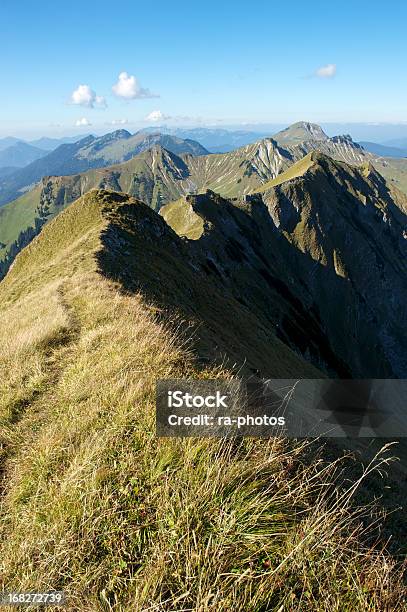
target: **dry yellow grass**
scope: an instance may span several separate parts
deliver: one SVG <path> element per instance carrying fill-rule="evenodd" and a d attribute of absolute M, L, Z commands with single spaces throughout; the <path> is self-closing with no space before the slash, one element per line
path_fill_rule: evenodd
<path fill-rule="evenodd" d="M 75 208 L 66 211 L 20 256 L 6 281 L 0 287 L 2 349 L 1 358 L 1 407 L 2 479 L 0 506 L 0 590 L 37 591 L 59 589 L 67 591 L 69 611 L 230 611 L 264 612 L 268 610 L 397 610 L 403 608 L 405 592 L 395 562 L 379 549 L 363 546 L 362 510 L 352 510 L 352 497 L 360 482 L 353 483 L 344 491 L 336 486 L 341 463 L 328 464 L 320 458 L 309 465 L 303 460 L 307 445 L 293 445 L 282 439 L 233 441 L 156 439 L 154 428 L 154 383 L 157 378 L 190 376 L 211 378 L 231 376 L 221 369 L 197 369 L 186 338 L 156 319 L 154 311 L 139 294 L 128 295 L 98 272 L 94 254 L 100 245 L 98 236 L 105 225 L 93 193 Z M 88 215 L 85 231 L 76 228 L 82 207 Z M 52 256 L 52 236 L 58 235 L 58 255 Z"/>

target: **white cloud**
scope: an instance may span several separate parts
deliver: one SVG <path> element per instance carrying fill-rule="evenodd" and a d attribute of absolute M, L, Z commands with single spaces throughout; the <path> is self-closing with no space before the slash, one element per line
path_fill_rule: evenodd
<path fill-rule="evenodd" d="M 128 119 L 124 118 L 122 119 L 114 119 L 108 123 L 111 125 L 125 125 L 129 123 Z"/>
<path fill-rule="evenodd" d="M 152 93 L 147 89 L 141 87 L 138 81 L 134 75 L 130 75 L 126 72 L 120 72 L 117 83 L 113 85 L 112 90 L 114 94 L 118 97 L 128 100 L 132 99 L 153 98 L 160 97 L 157 95 Z"/>
<path fill-rule="evenodd" d="M 145 121 L 158 122 L 167 120 L 172 119 L 170 115 L 163 114 L 161 110 L 155 110 L 151 112 L 145 117 Z"/>
<path fill-rule="evenodd" d="M 107 104 L 105 99 L 103 96 L 99 96 L 91 89 L 89 85 L 81 84 L 72 92 L 71 97 L 71 104 L 78 105 L 90 108 L 106 108 Z"/>
<path fill-rule="evenodd" d="M 144 119 L 144 122 L 148 122 L 157 123 L 167 121 L 174 125 L 178 125 L 181 126 L 185 125 L 207 124 L 202 117 L 198 117 L 178 115 L 168 115 L 164 113 L 160 110 L 154 110 L 147 115 Z M 215 120 L 209 125 L 214 125 L 222 122 L 225 120 Z"/>
<path fill-rule="evenodd" d="M 107 107 L 107 103 L 104 97 L 102 96 L 96 96 L 95 99 L 95 106 L 99 107 L 100 108 L 105 108 Z"/>
<path fill-rule="evenodd" d="M 75 122 L 75 126 L 78 127 L 84 127 L 91 126 L 91 124 L 89 120 L 87 118 L 83 117 L 80 119 L 79 119 Z"/>
<path fill-rule="evenodd" d="M 335 76 L 336 72 L 337 69 L 336 64 L 327 64 L 317 69 L 315 73 L 317 77 L 324 78 L 331 78 Z"/>

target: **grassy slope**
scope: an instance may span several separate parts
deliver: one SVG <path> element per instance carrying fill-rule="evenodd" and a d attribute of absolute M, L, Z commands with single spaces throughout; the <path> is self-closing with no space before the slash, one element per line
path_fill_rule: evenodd
<path fill-rule="evenodd" d="M 192 207 L 188 207 L 184 199 L 182 198 L 164 206 L 160 209 L 160 213 L 170 226 L 178 235 L 187 237 L 191 240 L 196 240 L 200 238 L 204 230 L 204 223 L 202 218 L 193 211 Z"/>
<path fill-rule="evenodd" d="M 407 159 L 380 158 L 374 161 L 374 164 L 376 168 L 386 179 L 398 189 L 407 195 Z"/>
<path fill-rule="evenodd" d="M 313 153 L 309 153 L 302 159 L 291 166 L 284 172 L 280 174 L 274 179 L 268 182 L 261 187 L 255 190 L 256 193 L 262 193 L 273 187 L 274 187 L 294 178 L 296 178 L 303 175 L 309 168 L 313 166 L 315 154 Z"/>
<path fill-rule="evenodd" d="M 34 225 L 34 220 L 36 216 L 36 209 L 39 203 L 40 193 L 40 187 L 36 187 L 35 189 L 28 192 L 16 200 L 0 208 L 0 243 L 7 246 L 0 249 L 0 260 L 6 252 L 9 245 L 17 239 L 20 232 Z"/>
<path fill-rule="evenodd" d="M 70 610 L 217 610 L 370 610 L 401 609 L 403 591 L 393 562 L 378 551 L 363 548 L 358 539 L 360 529 L 348 506 L 353 487 L 340 498 L 331 485 L 338 467 L 318 461 L 308 468 L 301 460 L 301 447 L 290 448 L 284 440 L 252 441 L 159 440 L 154 437 L 154 380 L 159 377 L 227 377 L 231 374 L 219 368 L 199 369 L 182 338 L 156 317 L 156 308 L 147 305 L 141 295 L 125 293 L 99 271 L 94 254 L 102 248 L 101 233 L 109 224 L 103 208 L 110 199 L 92 192 L 62 213 L 18 257 L 10 273 L 0 285 L 1 318 L 0 407 L 2 455 L 0 589 L 29 590 L 66 589 Z"/>
<path fill-rule="evenodd" d="M 62 206 L 69 204 L 78 197 L 82 189 L 86 191 L 101 185 L 126 192 L 132 190 L 131 185 L 134 177 L 141 174 L 150 179 L 149 169 L 146 165 L 141 155 L 139 159 L 131 160 L 123 165 L 123 171 L 120 175 L 120 183 L 113 184 L 116 178 L 116 165 L 107 170 L 101 169 L 91 170 L 81 175 L 62 177 L 54 177 L 50 180 L 54 193 L 64 190 L 64 196 L 65 204 L 57 206 L 51 204 L 48 215 L 49 220 L 59 213 Z M 37 215 L 36 210 L 39 205 L 43 186 L 41 184 L 17 199 L 0 208 L 0 243 L 7 246 L 0 248 L 0 260 L 6 255 L 9 245 L 17 239 L 21 231 L 34 226 L 34 220 Z M 145 195 L 141 189 L 140 197 Z M 151 183 L 155 179 L 151 174 Z"/>

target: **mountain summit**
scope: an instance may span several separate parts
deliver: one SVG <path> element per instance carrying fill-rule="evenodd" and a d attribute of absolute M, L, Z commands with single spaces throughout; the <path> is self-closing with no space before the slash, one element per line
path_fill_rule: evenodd
<path fill-rule="evenodd" d="M 324 141 L 329 140 L 329 138 L 318 124 L 301 121 L 293 124 L 287 128 L 279 132 L 272 137 L 281 145 L 294 145 L 301 142 L 314 141 Z"/>

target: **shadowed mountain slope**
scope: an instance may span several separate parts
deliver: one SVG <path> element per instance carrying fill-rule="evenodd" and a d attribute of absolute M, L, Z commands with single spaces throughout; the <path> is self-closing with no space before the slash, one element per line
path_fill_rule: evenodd
<path fill-rule="evenodd" d="M 261 317 L 267 319 L 282 340 L 324 370 L 343 377 L 366 378 L 404 377 L 407 373 L 406 344 L 406 314 L 403 300 L 407 292 L 406 250 L 407 199 L 403 194 L 389 189 L 382 177 L 371 167 L 356 169 L 314 152 L 305 164 L 300 161 L 297 175 L 290 169 L 293 178 L 242 200 L 227 201 L 212 193 L 198 196 L 189 196 L 163 208 L 161 213 L 176 231 L 193 239 L 194 248 L 206 255 L 213 273 L 218 275 L 223 285 Z"/>
<path fill-rule="evenodd" d="M 179 311 L 192 328 L 203 326 L 206 334 L 200 334 L 201 355 L 212 361 L 226 355 L 232 362 L 244 364 L 266 376 L 277 368 L 294 371 L 308 368 L 301 360 L 307 360 L 321 371 L 344 377 L 404 377 L 407 372 L 407 360 L 405 352 L 407 322 L 404 306 L 407 284 L 405 264 L 407 199 L 401 194 L 390 190 L 380 175 L 371 167 L 353 168 L 314 152 L 305 165 L 303 160 L 293 178 L 242 199 L 227 200 L 212 192 L 183 198 L 162 208 L 161 213 L 175 232 L 149 206 L 129 203 L 126 196 L 109 192 L 90 191 L 82 206 L 93 210 L 97 204 L 87 207 L 86 202 L 99 202 L 101 218 L 110 220 L 102 239 L 108 247 L 99 257 L 103 269 L 130 291 L 139 290 L 161 308 Z M 6 287 L 12 281 L 37 242 L 44 244 L 42 235 L 17 258 L 5 282 Z M 275 359 L 276 351 L 287 356 L 290 365 L 284 366 L 284 359 Z M 74 219 L 78 204 L 72 213 L 60 219 Z M 37 273 L 35 264 L 25 281 Z M 252 347 L 242 356 L 240 347 Z M 53 222 L 45 236 L 51 236 Z"/>
<path fill-rule="evenodd" d="M 407 278 L 405 266 L 407 198 L 387 185 L 383 178 L 370 165 L 357 168 L 333 160 L 319 153 L 313 153 L 290 169 L 284 182 L 276 185 L 266 184 L 262 192 L 229 201 L 211 191 L 200 195 L 190 195 L 160 209 L 162 216 L 184 239 L 178 237 L 151 208 L 141 204 L 119 209 L 131 216 L 116 222 L 105 236 L 112 236 L 103 266 L 108 262 L 112 276 L 130 290 L 141 290 L 152 302 L 165 309 L 178 309 L 191 326 L 204 325 L 210 339 L 202 342 L 202 355 L 215 350 L 218 359 L 230 350 L 229 357 L 234 363 L 244 363 L 265 375 L 275 366 L 270 351 L 277 340 L 322 371 L 344 377 L 404 377 L 407 372 L 407 359 L 405 352 L 407 323 L 404 300 L 407 290 Z M 187 180 L 185 167 L 176 163 L 180 158 L 160 149 L 147 151 L 141 158 L 144 164 L 156 155 L 155 173 L 162 163 L 171 164 L 174 182 Z M 246 338 L 242 346 L 257 345 L 250 354 L 239 356 L 239 334 Z M 110 221 L 118 220 L 116 203 L 111 214 L 103 208 Z M 267 338 L 268 350 L 258 347 L 261 338 Z M 136 247 L 138 256 L 128 257 L 123 252 L 130 253 Z M 117 202 L 126 201 L 126 196 L 117 193 Z M 166 183 L 168 194 L 173 183 Z M 121 180 L 131 180 L 122 173 Z"/>

